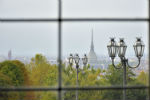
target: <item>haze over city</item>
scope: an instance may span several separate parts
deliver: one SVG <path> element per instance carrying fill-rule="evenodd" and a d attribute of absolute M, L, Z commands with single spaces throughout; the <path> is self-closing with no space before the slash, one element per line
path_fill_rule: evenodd
<path fill-rule="evenodd" d="M 67 57 L 69 53 L 78 53 L 81 55 L 88 53 L 90 48 L 91 32 L 92 28 L 94 31 L 94 38 L 95 52 L 99 55 L 107 55 L 107 50 L 106 46 L 109 41 L 109 37 L 116 37 L 117 42 L 119 37 L 124 37 L 125 41 L 128 46 L 127 55 L 134 55 L 134 51 L 132 46 L 134 43 L 136 37 L 141 37 L 144 42 L 146 46 L 144 54 L 147 54 L 148 50 L 147 49 L 148 23 L 146 22 L 64 22 L 62 32 L 62 55 Z M 33 56 L 37 53 L 41 53 L 48 56 L 57 57 L 58 53 L 58 34 L 57 32 L 58 26 L 56 22 L 49 23 L 0 23 L 0 42 L 1 50 L 0 55 L 7 55 L 8 50 L 12 50 L 14 55 L 27 56 Z M 63 0 L 63 18 L 89 17 L 87 18 L 93 17 L 97 18 L 100 17 L 104 17 L 108 18 L 115 17 L 124 17 L 143 18 L 149 17 L 147 13 L 148 9 L 147 0 L 143 1 L 139 0 L 117 0 L 113 1 L 107 0 L 73 0 L 75 1 L 69 0 Z M 29 0 L 21 0 L 23 1 L 15 0 L 12 1 L 8 0 L 0 0 L 0 14 L 1 12 L 0 18 L 57 18 L 58 13 L 57 12 L 58 8 L 57 4 L 58 4 L 57 0 L 44 0 L 41 4 L 40 0 L 33 0 L 32 2 Z M 18 5 L 16 7 L 16 1 Z M 107 4 L 107 7 L 103 6 Z"/>

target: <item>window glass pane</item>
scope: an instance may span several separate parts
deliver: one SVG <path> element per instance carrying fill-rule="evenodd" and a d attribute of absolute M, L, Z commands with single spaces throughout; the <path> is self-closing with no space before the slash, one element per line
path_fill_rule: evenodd
<path fill-rule="evenodd" d="M 39 91 L 36 92 L 36 91 L 31 92 L 31 91 L 27 92 L 0 92 L 0 99 L 3 100 L 57 100 L 57 92 L 51 91 L 47 91 L 43 92 Z"/>
<path fill-rule="evenodd" d="M 67 18 L 82 17 L 86 18 L 93 17 L 97 17 L 95 18 L 102 17 L 110 18 L 114 17 L 116 18 L 121 17 L 125 18 L 126 17 L 144 17 L 148 17 L 148 0 L 63 0 L 63 17 Z"/>
<path fill-rule="evenodd" d="M 19 17 L 24 18 L 56 18 L 57 16 L 57 0 L 0 0 L 0 18 L 21 18 Z"/>
<path fill-rule="evenodd" d="M 57 68 L 58 70 L 57 63 L 57 51 L 58 53 L 57 46 L 57 23 L 1 23 L 0 26 L 0 43 L 1 47 L 0 52 L 0 67 L 1 65 L 0 72 L 2 82 L 1 80 L 0 82 L 1 86 L 5 87 L 14 86 L 35 86 L 33 87 L 40 86 L 46 86 L 50 87 L 57 86 Z"/>
<path fill-rule="evenodd" d="M 139 67 L 134 69 L 131 69 L 127 67 L 127 85 L 147 85 L 148 83 L 148 29 L 148 23 L 144 22 L 90 22 L 83 22 L 73 23 L 65 22 L 67 23 L 63 23 L 63 56 L 64 69 L 63 70 L 63 85 L 66 86 L 76 86 L 77 84 L 76 82 L 77 78 L 76 64 L 74 63 L 71 68 L 71 66 L 69 66 L 69 61 L 68 59 L 71 52 L 73 56 L 77 53 L 78 53 L 80 57 L 79 69 L 78 76 L 78 86 L 101 86 L 122 85 L 123 81 L 123 69 L 116 69 L 111 65 L 112 63 L 110 58 L 108 54 L 107 45 L 110 41 L 110 37 L 116 37 L 115 39 L 117 43 L 119 42 L 119 38 L 124 38 L 124 40 L 127 46 L 126 56 L 129 60 L 129 65 L 134 66 L 138 64 L 138 60 L 135 54 L 133 46 L 136 40 L 136 37 L 142 37 L 142 39 L 145 45 L 144 55 L 141 59 L 141 63 Z M 82 58 L 83 58 L 86 53 L 88 57 L 88 65 L 84 66 Z M 115 64 L 118 68 L 120 65 L 120 58 L 117 56 L 115 59 Z M 93 34 L 93 39 L 92 36 L 92 32 Z M 145 77 L 144 79 L 141 77 Z"/>

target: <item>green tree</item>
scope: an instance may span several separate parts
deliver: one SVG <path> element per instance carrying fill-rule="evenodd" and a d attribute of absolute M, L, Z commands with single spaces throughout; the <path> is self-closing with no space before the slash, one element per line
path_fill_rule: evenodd
<path fill-rule="evenodd" d="M 1 62 L 0 65 L 0 73 L 4 74 L 5 75 L 10 78 L 11 81 L 14 86 L 19 86 L 23 85 L 24 81 L 23 73 L 22 72 L 21 68 L 20 68 L 15 64 L 11 61 L 3 61 L 5 62 Z"/>
<path fill-rule="evenodd" d="M 23 74 L 24 81 L 23 86 L 29 86 L 31 84 L 30 81 L 29 77 L 29 73 L 25 66 L 25 64 L 18 60 L 14 60 L 11 62 L 17 66 L 17 67 L 21 69 L 21 73 Z"/>
<path fill-rule="evenodd" d="M 31 81 L 30 76 L 29 78 L 29 73 L 25 65 L 25 64 L 18 60 L 12 60 L 12 63 L 16 65 L 17 67 L 21 69 L 21 73 L 23 74 L 24 82 L 21 86 L 30 86 L 32 84 Z M 20 92 L 20 97 L 22 98 L 19 98 L 23 100 L 24 99 L 32 99 L 33 95 L 34 96 L 33 92 L 28 93 L 30 92 Z"/>
<path fill-rule="evenodd" d="M 25 81 L 24 79 L 24 75 L 23 66 L 19 66 L 19 63 L 22 64 L 22 63 L 18 61 L 3 61 L 5 62 L 1 62 L 0 65 L 0 77 L 1 75 L 0 82 L 0 86 L 2 87 L 6 87 L 19 86 L 23 86 Z M 24 93 L 14 92 L 2 92 L 1 91 L 0 96 L 1 94 L 0 99 L 5 100 L 5 99 L 8 100 L 13 98 L 14 100 L 19 99 L 24 99 L 25 95 Z M 15 62 L 19 62 L 17 63 Z"/>
<path fill-rule="evenodd" d="M 32 82 L 32 85 L 30 86 L 42 86 L 51 87 L 55 87 L 57 86 L 58 74 L 58 66 L 54 65 L 52 65 L 47 61 L 46 57 L 41 54 L 36 54 L 35 57 L 32 58 L 30 64 L 28 64 L 26 65 L 28 69 L 30 74 L 29 75 Z M 57 94 L 53 92 L 34 92 L 34 97 L 35 95 L 34 99 L 37 100 L 35 99 L 42 100 L 56 100 Z"/>
<path fill-rule="evenodd" d="M 114 66 L 110 65 L 109 66 L 107 72 L 106 70 L 106 74 L 104 78 L 104 79 L 107 85 L 108 84 L 110 86 L 122 86 L 123 80 L 123 69 L 115 69 Z M 128 100 L 142 100 L 140 99 L 145 100 L 146 98 L 146 91 L 144 90 L 133 90 L 129 89 L 131 90 L 126 90 L 126 95 Z M 103 100 L 115 100 L 113 99 L 121 100 L 123 95 L 122 96 L 122 92 L 120 89 L 119 91 L 113 90 L 109 91 L 107 90 L 103 92 L 102 96 Z M 142 83 L 137 80 L 136 76 L 132 71 L 131 69 L 127 67 L 127 71 L 126 76 L 127 85 L 143 85 Z M 120 66 L 119 64 L 118 66 Z"/>
<path fill-rule="evenodd" d="M 12 83 L 9 77 L 5 75 L 2 73 L 0 73 L 0 87 L 9 87 L 13 84 Z M 9 99 L 10 95 L 8 93 L 4 92 L 0 92 L 0 100 L 5 100 Z"/>
<path fill-rule="evenodd" d="M 78 74 L 79 86 L 81 87 L 94 86 L 98 86 L 102 85 L 101 82 L 100 78 L 97 77 L 102 77 L 99 75 L 101 75 L 100 73 L 104 72 L 100 69 L 98 69 L 90 68 L 89 64 L 87 67 L 86 65 L 83 69 L 79 69 L 79 76 Z M 63 75 L 62 75 L 64 86 L 76 86 L 76 79 L 77 75 L 76 68 L 74 68 L 70 66 L 65 67 L 65 64 L 63 67 Z M 78 94 L 78 96 L 79 100 L 86 100 L 101 99 L 101 92 L 99 91 L 78 91 L 79 96 Z M 64 100 L 75 100 L 76 94 L 76 92 L 74 91 L 64 91 L 63 96 L 64 94 Z"/>
<path fill-rule="evenodd" d="M 148 73 L 146 73 L 143 71 L 141 72 L 140 72 L 139 76 L 137 78 L 138 82 L 142 83 L 144 85 L 148 85 Z"/>

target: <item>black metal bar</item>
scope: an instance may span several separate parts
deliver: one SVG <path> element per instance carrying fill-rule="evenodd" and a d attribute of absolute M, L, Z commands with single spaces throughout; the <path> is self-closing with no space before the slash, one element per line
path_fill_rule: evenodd
<path fill-rule="evenodd" d="M 78 84 L 78 67 L 76 67 L 77 74 L 76 87 L 80 86 Z M 78 100 L 78 90 L 76 90 L 76 100 Z"/>
<path fill-rule="evenodd" d="M 0 87 L 0 92 L 6 92 L 4 91 L 8 92 L 11 91 L 9 92 L 18 91 L 64 91 L 62 90 L 72 91 L 81 90 L 79 91 L 91 90 L 89 91 L 94 90 L 116 90 L 131 89 L 147 89 L 150 87 L 148 86 L 123 86 L 125 87 L 121 86 L 104 86 L 102 87 L 62 87 L 61 90 L 59 89 L 61 88 L 54 88 L 46 87 L 36 88 L 30 87 L 32 88 L 26 87 L 16 87 L 8 88 Z"/>
<path fill-rule="evenodd" d="M 123 86 L 124 88 L 127 84 L 126 79 L 126 62 L 122 62 L 124 63 L 123 66 Z M 126 89 L 123 89 L 123 100 L 126 100 Z"/>
<path fill-rule="evenodd" d="M 149 21 L 150 19 L 149 18 L 38 18 L 40 19 L 36 18 L 0 18 L 0 22 L 57 22 L 61 20 L 60 19 L 62 20 L 60 21 L 66 22 L 79 22 L 94 21 L 126 21 L 131 22 L 129 21 L 134 22 L 143 21 L 141 22 L 145 21 Z"/>
<path fill-rule="evenodd" d="M 78 90 L 82 91 L 87 90 L 117 90 L 130 89 L 147 89 L 150 87 L 148 86 L 123 86 L 125 87 L 121 86 L 105 86 L 101 87 L 80 87 L 76 88 L 74 87 L 70 87 L 62 88 L 62 90 L 69 90 L 73 91 Z"/>
<path fill-rule="evenodd" d="M 150 19 L 146 18 L 65 18 L 61 20 L 66 21 L 72 21 L 70 22 L 75 21 L 82 21 L 80 22 L 85 21 L 149 21 Z"/>
<path fill-rule="evenodd" d="M 150 100 L 150 21 L 149 19 L 148 26 L 148 39 L 149 41 L 148 42 L 149 46 L 148 44 L 149 52 L 149 58 L 148 62 L 149 61 L 148 63 L 149 67 L 148 65 L 149 69 L 149 73 L 148 71 L 149 75 L 149 84 L 148 95 L 148 99 Z M 150 1 L 148 0 L 148 17 L 150 20 Z"/>
<path fill-rule="evenodd" d="M 50 19 L 44 18 L 43 19 L 41 18 L 37 19 L 39 18 L 0 18 L 0 22 L 57 22 L 58 20 L 59 19 L 48 18 Z"/>
<path fill-rule="evenodd" d="M 61 37 L 62 31 L 61 33 L 62 29 L 62 24 L 61 20 L 62 16 L 62 1 L 60 0 L 58 0 L 58 18 L 59 16 L 58 21 L 58 61 L 59 65 L 58 70 L 58 100 L 62 100 L 61 92 L 62 84 L 62 63 L 61 59 L 62 53 L 61 55 L 62 48 L 61 50 L 62 47 L 61 46 L 62 40 L 61 42 L 62 35 Z"/>
<path fill-rule="evenodd" d="M 11 91 L 9 92 L 14 91 L 58 91 L 58 88 L 42 87 L 40 88 L 36 88 L 30 87 L 32 88 L 26 87 L 19 87 L 5 88 L 1 87 L 0 90 L 0 92 L 6 91 L 7 92 Z"/>

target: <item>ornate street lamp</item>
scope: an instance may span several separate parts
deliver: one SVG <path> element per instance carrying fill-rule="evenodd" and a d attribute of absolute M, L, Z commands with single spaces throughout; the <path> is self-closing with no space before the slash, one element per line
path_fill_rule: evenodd
<path fill-rule="evenodd" d="M 83 65 L 86 66 L 88 62 L 88 59 L 86 54 L 85 53 L 83 58 L 80 58 L 78 54 L 74 54 L 76 55 L 74 57 L 71 53 L 68 59 L 69 63 L 69 65 L 71 65 L 72 66 L 74 62 L 75 64 L 77 69 L 78 67 L 79 69 L 79 65 L 80 59 L 82 59 Z"/>
<path fill-rule="evenodd" d="M 122 60 L 125 56 L 125 52 L 126 53 L 127 46 L 124 41 L 124 38 L 120 38 L 120 42 L 118 44 L 118 55 Z"/>
<path fill-rule="evenodd" d="M 68 59 L 69 61 L 69 63 L 72 67 L 73 63 L 73 55 L 71 53 Z"/>
<path fill-rule="evenodd" d="M 140 60 L 143 55 L 144 51 L 144 48 L 145 46 L 142 40 L 140 39 L 142 38 L 137 38 L 137 40 L 135 44 L 133 45 L 136 57 Z"/>
<path fill-rule="evenodd" d="M 78 54 L 75 54 L 74 59 L 76 66 L 77 70 L 79 67 L 79 63 L 80 59 Z"/>
<path fill-rule="evenodd" d="M 113 59 L 114 61 L 115 56 L 116 58 L 117 50 L 117 45 L 115 39 L 116 38 L 110 38 L 110 41 L 108 45 L 107 44 L 108 52 L 108 53 L 112 60 Z"/>
<path fill-rule="evenodd" d="M 87 54 L 84 54 L 84 58 L 82 58 L 83 64 L 85 67 L 87 65 L 88 59 L 86 55 Z"/>
<path fill-rule="evenodd" d="M 118 46 L 116 43 L 114 38 L 111 38 L 111 39 L 108 45 L 107 45 L 109 57 L 111 57 L 112 61 L 112 65 L 116 68 L 118 69 L 123 67 L 123 87 L 126 86 L 126 67 L 128 66 L 130 68 L 135 68 L 139 66 L 140 64 L 141 57 L 143 56 L 144 50 L 145 45 L 143 43 L 141 39 L 142 38 L 137 38 L 137 39 L 134 45 L 133 45 L 136 57 L 138 58 L 138 64 L 135 66 L 130 66 L 128 62 L 128 59 L 126 59 L 125 55 L 127 47 L 127 45 L 125 43 L 123 38 L 120 38 L 120 43 L 119 41 Z M 114 65 L 114 60 L 117 54 L 118 53 L 119 58 L 120 56 L 121 64 L 123 66 L 119 67 L 116 67 L 115 63 Z M 126 100 L 126 90 L 123 90 L 123 100 Z"/>
<path fill-rule="evenodd" d="M 78 76 L 79 70 L 78 72 L 79 67 L 79 64 L 80 58 L 78 54 L 75 54 L 74 58 L 72 54 L 71 53 L 68 59 L 69 59 L 69 63 L 72 67 L 73 63 L 74 62 L 76 66 L 77 74 L 76 87 L 78 87 Z M 82 58 L 83 64 L 86 66 L 88 59 L 86 55 L 85 53 L 84 58 Z M 78 100 L 78 91 L 76 91 L 76 100 Z"/>

